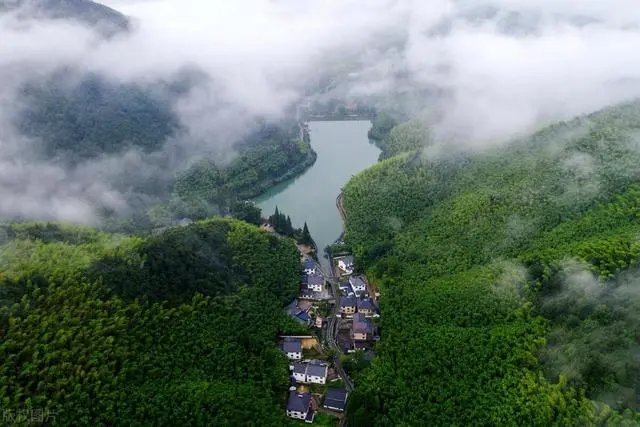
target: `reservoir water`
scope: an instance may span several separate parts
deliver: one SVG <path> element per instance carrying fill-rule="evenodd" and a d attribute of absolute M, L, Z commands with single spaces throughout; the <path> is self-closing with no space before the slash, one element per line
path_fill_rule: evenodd
<path fill-rule="evenodd" d="M 306 220 L 310 232 L 318 247 L 321 264 L 326 268 L 328 263 L 324 256 L 324 248 L 335 241 L 342 233 L 342 222 L 335 203 L 341 189 L 353 175 L 376 163 L 381 150 L 369 142 L 367 134 L 371 126 L 370 121 L 318 121 L 310 123 L 311 145 L 318 155 L 315 164 L 302 175 L 290 181 L 278 185 L 255 200 L 257 204 L 262 210 L 264 218 L 270 216 L 277 206 L 280 211 L 291 217 L 294 227 L 302 227 Z"/>

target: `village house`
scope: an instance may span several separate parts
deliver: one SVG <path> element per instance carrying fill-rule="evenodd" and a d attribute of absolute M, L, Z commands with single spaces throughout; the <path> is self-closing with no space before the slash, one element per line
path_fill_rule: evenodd
<path fill-rule="evenodd" d="M 299 297 L 302 299 L 313 299 L 317 296 L 314 290 L 310 288 L 308 284 L 305 284 L 301 285 Z"/>
<path fill-rule="evenodd" d="M 307 275 L 316 274 L 317 272 L 317 264 L 314 259 L 309 258 L 303 261 L 303 266 L 304 270 Z"/>
<path fill-rule="evenodd" d="M 311 408 L 312 396 L 310 392 L 303 393 L 299 393 L 296 390 L 290 391 L 286 411 L 287 416 L 293 418 L 303 420 L 310 423 L 313 421 L 315 415 L 313 409 Z"/>
<path fill-rule="evenodd" d="M 350 315 L 355 313 L 356 311 L 357 305 L 357 301 L 355 296 L 348 296 L 346 297 L 341 297 L 340 300 L 340 313 L 343 314 Z"/>
<path fill-rule="evenodd" d="M 299 323 L 304 324 L 308 324 L 311 320 L 307 312 L 311 304 L 305 305 L 297 299 L 294 299 L 291 304 L 285 308 L 285 311 Z"/>
<path fill-rule="evenodd" d="M 349 278 L 349 282 L 352 288 L 354 293 L 366 292 L 367 287 L 365 282 L 361 276 L 352 276 Z"/>
<path fill-rule="evenodd" d="M 310 383 L 325 384 L 327 378 L 328 372 L 328 368 L 327 364 L 317 360 L 311 360 L 307 365 L 307 373 L 306 371 L 307 380 L 306 382 Z"/>
<path fill-rule="evenodd" d="M 309 289 L 315 292 L 321 292 L 323 291 L 324 283 L 324 279 L 321 275 L 315 274 L 309 274 L 307 277 L 307 285 Z"/>
<path fill-rule="evenodd" d="M 299 321 L 299 323 L 301 323 L 309 325 L 311 322 L 312 321 L 307 311 L 300 311 L 296 316 L 296 317 Z"/>
<path fill-rule="evenodd" d="M 344 412 L 348 395 L 347 389 L 341 388 L 328 388 L 327 392 L 325 397 L 323 406 L 328 409 L 341 412 Z"/>
<path fill-rule="evenodd" d="M 377 309 L 372 299 L 370 298 L 359 298 L 357 301 L 357 309 L 358 313 L 362 313 L 367 317 L 372 317 L 377 313 Z"/>
<path fill-rule="evenodd" d="M 289 359 L 294 360 L 302 360 L 302 344 L 300 340 L 296 339 L 285 339 L 282 346 L 283 351 Z"/>
<path fill-rule="evenodd" d="M 347 274 L 352 274 L 354 270 L 354 260 L 353 256 L 346 256 L 344 257 L 339 259 L 338 262 L 338 268 Z"/>
<path fill-rule="evenodd" d="M 307 365 L 303 363 L 294 363 L 293 366 L 292 375 L 296 382 L 301 383 L 305 383 L 306 381 L 306 367 Z"/>
<path fill-rule="evenodd" d="M 326 363 L 316 360 L 312 360 L 307 363 L 293 363 L 293 376 L 296 382 L 303 383 L 325 384 L 328 373 L 328 367 Z"/>
<path fill-rule="evenodd" d="M 353 293 L 350 284 L 347 282 L 346 282 L 339 285 L 340 291 L 347 295 L 353 295 Z"/>
<path fill-rule="evenodd" d="M 354 342 L 361 341 L 365 341 L 370 340 L 373 336 L 373 326 L 369 320 L 361 313 L 356 313 L 353 318 L 351 333 L 351 337 Z"/>

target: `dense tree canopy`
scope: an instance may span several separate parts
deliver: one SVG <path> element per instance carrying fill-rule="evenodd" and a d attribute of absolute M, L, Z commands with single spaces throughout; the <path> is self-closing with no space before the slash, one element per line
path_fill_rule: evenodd
<path fill-rule="evenodd" d="M 637 180 L 640 176 L 640 156 L 634 144 L 640 124 L 640 106 L 628 104 L 552 126 L 500 150 L 473 155 L 443 155 L 435 159 L 414 151 L 413 133 L 399 127 L 390 132 L 400 139 L 393 144 L 408 152 L 384 161 L 352 179 L 344 189 L 344 205 L 347 212 L 347 240 L 381 292 L 382 337 L 373 364 L 362 373 L 349 406 L 349 419 L 356 425 L 555 425 L 637 425 L 638 382 L 636 352 L 640 330 L 633 314 L 639 305 L 635 268 L 639 253 L 637 238 L 640 232 Z"/>
<path fill-rule="evenodd" d="M 23 89 L 22 101 L 25 106 L 18 118 L 18 128 L 27 136 L 38 138 L 44 158 L 57 158 L 73 163 L 105 154 L 111 154 L 135 147 L 148 152 L 159 149 L 165 141 L 179 126 L 178 120 L 173 112 L 170 100 L 158 91 L 134 85 L 116 85 L 97 75 L 90 74 L 80 77 L 66 71 L 53 74 L 50 79 L 37 83 L 31 83 Z"/>
<path fill-rule="evenodd" d="M 5 227 L 0 270 L 3 296 L 0 320 L 0 400 L 5 410 L 41 409 L 53 414 L 56 425 L 287 425 L 284 413 L 287 385 L 287 362 L 274 343 L 279 332 L 299 332 L 300 327 L 283 314 L 282 305 L 295 294 L 300 271 L 299 256 L 291 239 L 280 239 L 240 221 L 216 219 L 172 229 L 146 239 L 112 235 L 88 229 L 47 224 L 24 224 Z"/>

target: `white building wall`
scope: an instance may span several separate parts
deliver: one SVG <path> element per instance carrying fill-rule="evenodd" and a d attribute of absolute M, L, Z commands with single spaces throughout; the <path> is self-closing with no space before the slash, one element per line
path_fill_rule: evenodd
<path fill-rule="evenodd" d="M 347 273 L 351 273 L 353 270 L 353 266 L 351 265 L 347 265 L 343 260 L 339 260 L 338 262 L 338 266 L 339 268 Z"/>
<path fill-rule="evenodd" d="M 289 359 L 300 360 L 302 357 L 302 353 L 296 352 L 290 352 L 286 354 Z"/>
<path fill-rule="evenodd" d="M 306 412 L 290 411 L 286 411 L 288 416 L 292 418 L 301 419 L 305 419 L 307 414 Z"/>
<path fill-rule="evenodd" d="M 309 283 L 309 288 L 316 292 L 322 292 L 323 288 L 323 286 L 322 285 L 310 284 Z"/>
<path fill-rule="evenodd" d="M 325 375 L 324 377 L 312 376 L 307 376 L 307 382 L 310 383 L 325 384 L 326 380 L 326 372 L 325 370 Z"/>
<path fill-rule="evenodd" d="M 306 380 L 306 376 L 304 373 L 300 374 L 298 373 L 294 373 L 293 375 L 296 381 L 301 382 L 305 382 Z"/>

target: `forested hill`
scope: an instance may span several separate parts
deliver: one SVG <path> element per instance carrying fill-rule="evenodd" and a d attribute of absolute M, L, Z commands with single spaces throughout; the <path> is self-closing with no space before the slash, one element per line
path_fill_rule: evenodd
<path fill-rule="evenodd" d="M 7 119 L 17 135 L 16 144 L 20 144 L 24 163 L 36 161 L 64 170 L 64 175 L 73 176 L 87 174 L 110 189 L 124 201 L 118 211 L 100 206 L 93 206 L 108 230 L 121 231 L 146 231 L 177 222 L 183 218 L 200 219 L 215 215 L 232 214 L 236 201 L 254 197 L 276 184 L 296 176 L 315 162 L 315 153 L 311 148 L 308 136 L 302 135 L 292 113 L 285 113 L 284 118 L 267 121 L 259 117 L 236 117 L 234 129 L 213 129 L 205 135 L 192 136 L 186 119 L 176 112 L 189 96 L 212 83 L 202 70 L 188 67 L 161 79 L 138 82 L 122 82 L 96 72 L 62 64 L 57 69 L 25 75 L 11 102 L 13 109 Z M 129 28 L 129 20 L 118 12 L 88 0 L 41 0 L 10 2 L 0 2 L 0 13 L 17 10 L 22 18 L 62 19 L 83 23 L 101 32 L 106 25 L 122 30 Z M 113 164 L 127 165 L 122 173 L 115 172 Z"/>
<path fill-rule="evenodd" d="M 344 205 L 347 213 L 346 236 L 373 282 L 380 286 L 381 336 L 375 360 L 359 380 L 347 410 L 352 425 L 638 425 L 639 389 L 637 348 L 640 335 L 637 261 L 640 254 L 640 151 L 637 144 L 640 128 L 640 104 L 631 103 L 553 125 L 502 149 L 474 155 L 464 154 L 430 158 L 415 149 L 410 132 L 390 144 L 398 154 L 353 178 L 344 189 Z M 400 127 L 386 134 L 401 136 Z"/>
<path fill-rule="evenodd" d="M 88 74 L 65 68 L 37 81 L 30 81 L 21 88 L 14 127 L 31 141 L 33 154 L 42 162 L 50 162 L 69 170 L 96 168 L 94 163 L 109 156 L 124 156 L 126 152 L 142 153 L 140 164 L 108 183 L 125 198 L 134 214 L 134 219 L 117 217 L 109 211 L 103 214 L 111 221 L 112 229 L 125 230 L 147 229 L 172 222 L 184 217 L 199 219 L 229 213 L 236 200 L 254 197 L 276 184 L 296 176 L 315 162 L 316 154 L 311 148 L 308 135 L 301 137 L 297 122 L 290 119 L 268 122 L 257 119 L 247 124 L 246 135 L 236 141 L 219 141 L 216 134 L 198 144 L 182 142 L 189 138 L 188 131 L 176 113 L 173 106 L 201 82 L 203 77 L 196 71 L 184 71 L 171 80 L 144 85 L 131 83 L 116 83 L 98 74 Z M 207 147 L 225 146 L 236 154 L 232 161 L 224 163 L 204 153 Z M 182 147 L 202 146 L 203 154 Z M 187 158 L 201 159 L 188 164 Z"/>
<path fill-rule="evenodd" d="M 287 425 L 284 409 L 288 383 L 287 361 L 275 343 L 277 334 L 302 332 L 281 309 L 297 292 L 300 270 L 299 255 L 292 240 L 279 238 L 237 220 L 213 219 L 183 227 L 173 228 L 145 239 L 105 233 L 90 229 L 43 223 L 4 226 L 1 231 L 3 245 L 0 251 L 0 397 L 4 412 L 17 414 L 29 407 L 53 415 L 46 424 L 131 426 L 138 425 Z"/>

